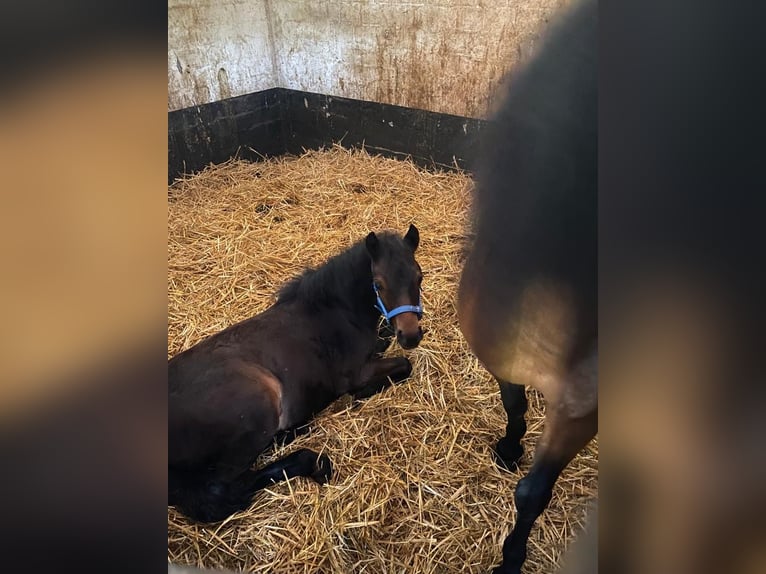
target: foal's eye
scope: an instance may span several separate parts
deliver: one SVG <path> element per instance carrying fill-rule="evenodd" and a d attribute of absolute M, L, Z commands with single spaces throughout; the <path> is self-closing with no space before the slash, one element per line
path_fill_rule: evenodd
<path fill-rule="evenodd" d="M 374 285 L 375 287 L 378 291 L 382 291 L 383 290 L 383 286 L 381 282 L 377 281 L 374 281 Z"/>

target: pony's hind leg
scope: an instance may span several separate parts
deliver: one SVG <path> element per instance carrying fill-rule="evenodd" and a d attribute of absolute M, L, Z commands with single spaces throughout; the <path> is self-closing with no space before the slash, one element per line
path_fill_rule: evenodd
<path fill-rule="evenodd" d="M 519 462 L 523 454 L 523 448 L 520 441 L 525 435 L 527 428 L 525 417 L 528 406 L 525 387 L 502 380 L 498 378 L 502 402 L 507 415 L 506 434 L 498 442 L 493 452 L 496 464 L 502 468 L 512 470 L 518 467 Z"/>
<path fill-rule="evenodd" d="M 570 418 L 566 413 L 552 405 L 546 415 L 545 428 L 539 441 L 532 467 L 527 475 L 518 482 L 515 493 L 517 516 L 513 529 L 503 544 L 503 563 L 494 570 L 492 574 L 519 574 L 527 554 L 527 541 L 534 523 L 549 503 L 555 483 L 562 471 L 576 455 L 597 433 L 597 411 L 593 411 L 586 415 L 578 418 Z"/>

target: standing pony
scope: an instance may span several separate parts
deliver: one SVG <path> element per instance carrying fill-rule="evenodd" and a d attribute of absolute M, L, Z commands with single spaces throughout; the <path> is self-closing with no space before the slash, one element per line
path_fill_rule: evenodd
<path fill-rule="evenodd" d="M 590 0 L 578 5 L 553 33 L 534 60 L 515 78 L 503 107 L 496 116 L 486 150 L 486 162 L 479 169 L 477 187 L 474 238 L 461 278 L 458 297 L 458 311 L 461 330 L 476 356 L 497 379 L 508 420 L 505 434 L 495 448 L 497 463 L 510 468 L 517 465 L 523 453 L 520 441 L 526 432 L 525 413 L 527 409 L 525 386 L 536 388 L 543 394 L 546 404 L 545 426 L 530 471 L 519 481 L 515 493 L 517 520 L 503 547 L 503 561 L 494 573 L 519 573 L 526 558 L 527 539 L 534 523 L 550 501 L 554 484 L 564 468 L 597 433 L 597 4 Z"/>
<path fill-rule="evenodd" d="M 302 427 L 315 414 L 346 393 L 365 398 L 409 376 L 412 366 L 406 357 L 381 358 L 378 326 L 381 313 L 389 321 L 402 348 L 414 349 L 422 339 L 420 293 L 422 272 L 414 256 L 419 243 L 419 231 L 412 224 L 404 237 L 390 232 L 373 233 L 316 269 L 310 269 L 284 286 L 273 307 L 204 340 L 169 360 L 168 368 L 169 390 L 169 503 L 191 518 L 203 522 L 219 521 L 249 506 L 254 492 L 286 477 L 309 476 L 321 484 L 331 476 L 330 458 L 303 448 L 257 471 L 250 470 L 260 453 L 273 443 L 275 436 Z"/>

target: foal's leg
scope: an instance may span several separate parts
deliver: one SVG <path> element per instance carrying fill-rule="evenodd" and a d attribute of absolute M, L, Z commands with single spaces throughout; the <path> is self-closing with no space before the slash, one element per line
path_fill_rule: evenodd
<path fill-rule="evenodd" d="M 240 478 L 250 491 L 254 493 L 274 483 L 298 476 L 310 477 L 319 484 L 327 483 L 332 474 L 332 467 L 330 459 L 326 455 L 317 453 L 308 449 L 300 449 L 256 471 L 249 471 Z"/>
<path fill-rule="evenodd" d="M 407 379 L 410 375 L 412 370 L 412 366 L 409 360 L 405 357 L 395 357 L 393 358 L 376 359 L 366 363 L 362 369 L 359 386 L 353 390 L 353 395 L 355 399 L 360 399 L 367 398 L 382 391 L 393 383 L 398 383 Z"/>
<path fill-rule="evenodd" d="M 502 402 L 508 418 L 505 436 L 499 440 L 494 451 L 495 463 L 502 468 L 511 470 L 516 469 L 523 454 L 523 449 L 520 442 L 527 430 L 525 416 L 528 406 L 525 387 L 504 381 L 498 378 Z"/>
<path fill-rule="evenodd" d="M 310 477 L 320 484 L 327 482 L 332 474 L 331 462 L 326 455 L 320 455 L 307 449 L 301 449 L 257 471 L 247 470 L 232 479 L 223 480 L 219 478 L 199 477 L 200 487 L 182 493 L 183 498 L 178 504 L 183 513 L 191 518 L 205 523 L 218 522 L 239 511 L 245 510 L 251 505 L 253 496 L 258 491 L 274 483 L 297 476 Z"/>
<path fill-rule="evenodd" d="M 516 523 L 503 545 L 503 562 L 494 570 L 492 574 L 519 574 L 527 554 L 527 541 L 533 525 L 538 517 L 544 510 L 551 499 L 553 487 L 561 472 L 597 433 L 597 410 L 581 418 L 570 418 L 561 410 L 552 405 L 546 415 L 545 428 L 536 449 L 533 465 L 528 474 L 518 482 L 515 492 L 517 515 Z"/>
<path fill-rule="evenodd" d="M 380 357 L 390 346 L 395 336 L 395 332 L 392 326 L 388 323 L 382 323 L 378 329 L 378 335 L 373 354 Z"/>
<path fill-rule="evenodd" d="M 283 430 L 277 432 L 273 439 L 273 446 L 286 446 L 290 444 L 300 436 L 307 434 L 311 429 L 310 425 L 307 423 L 298 426 Z"/>

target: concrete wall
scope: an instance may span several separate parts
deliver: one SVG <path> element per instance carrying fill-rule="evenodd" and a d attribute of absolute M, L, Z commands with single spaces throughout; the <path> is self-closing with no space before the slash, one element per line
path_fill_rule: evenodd
<path fill-rule="evenodd" d="M 169 111 L 276 87 L 278 82 L 273 59 L 274 53 L 266 2 L 262 0 L 168 0 L 168 97 Z"/>
<path fill-rule="evenodd" d="M 528 55 L 551 17 L 571 0 L 185 0 L 169 0 L 169 106 L 171 110 L 273 87 L 283 87 L 474 117 L 485 117 L 502 76 Z"/>

